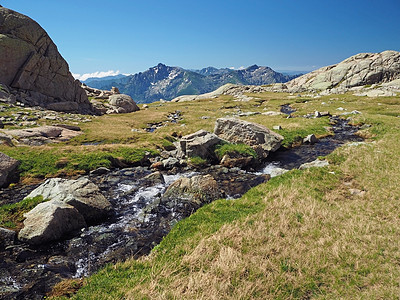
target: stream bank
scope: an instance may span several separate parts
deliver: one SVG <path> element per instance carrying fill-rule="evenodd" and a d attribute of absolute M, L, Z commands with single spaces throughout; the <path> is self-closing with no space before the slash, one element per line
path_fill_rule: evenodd
<path fill-rule="evenodd" d="M 0 252 L 0 295 L 6 299 L 40 299 L 60 280 L 68 278 L 78 278 L 89 275 L 108 263 L 113 263 L 131 257 L 137 257 L 147 254 L 170 230 L 175 223 L 191 214 L 201 206 L 193 205 L 184 207 L 167 205 L 160 200 L 168 186 L 181 177 L 188 177 L 209 174 L 219 183 L 220 197 L 230 199 L 239 197 L 252 187 L 267 181 L 274 168 L 281 168 L 289 170 L 328 154 L 347 141 L 361 141 L 359 137 L 354 134 L 359 128 L 350 126 L 347 121 L 334 117 L 333 131 L 335 135 L 322 139 L 317 143 L 289 149 L 282 149 L 269 155 L 265 164 L 255 172 L 247 172 L 238 168 L 228 168 L 220 166 L 174 174 L 165 172 L 156 176 L 148 177 L 154 172 L 146 167 L 140 167 L 109 171 L 104 174 L 93 173 L 87 177 L 98 185 L 103 194 L 112 204 L 116 214 L 105 222 L 81 230 L 80 234 L 72 238 L 45 246 L 35 247 L 18 242 Z"/>

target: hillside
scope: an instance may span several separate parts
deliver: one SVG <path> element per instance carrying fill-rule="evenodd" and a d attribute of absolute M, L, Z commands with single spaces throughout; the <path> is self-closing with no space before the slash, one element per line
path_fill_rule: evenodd
<path fill-rule="evenodd" d="M 362 53 L 352 56 L 337 64 L 324 67 L 294 79 L 285 84 L 286 91 L 294 92 L 311 91 L 321 91 L 328 90 L 332 93 L 342 93 L 348 91 L 353 91 L 360 92 L 361 87 L 372 95 L 391 96 L 390 90 L 400 90 L 400 52 L 394 51 L 385 51 L 380 53 Z M 371 92 L 371 88 L 376 90 Z"/>
<path fill-rule="evenodd" d="M 227 83 L 247 85 L 261 85 L 287 81 L 297 76 L 284 75 L 274 71 L 268 67 L 261 67 L 254 65 L 242 70 L 218 69 L 210 67 L 201 70 L 193 71 L 186 70 L 178 67 L 171 67 L 160 63 L 156 66 L 151 68 L 147 71 L 121 78 L 116 77 L 109 80 L 99 80 L 91 79 L 87 84 L 92 87 L 105 90 L 110 90 L 113 86 L 118 87 L 121 93 L 129 94 L 137 103 L 150 103 L 161 99 L 170 100 L 181 95 L 195 95 L 210 92 Z"/>

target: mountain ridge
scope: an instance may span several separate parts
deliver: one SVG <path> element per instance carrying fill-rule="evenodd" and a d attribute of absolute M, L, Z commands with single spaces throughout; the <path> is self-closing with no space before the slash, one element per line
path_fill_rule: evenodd
<path fill-rule="evenodd" d="M 244 69 L 238 70 L 234 70 L 226 68 L 218 69 L 213 67 L 209 67 L 199 70 L 187 70 L 180 67 L 173 67 L 160 63 L 155 66 L 150 68 L 146 71 L 123 77 L 117 78 L 93 80 L 83 82 L 93 87 L 99 89 L 108 90 L 115 86 L 123 93 L 130 95 L 137 103 L 149 103 L 163 99 L 170 100 L 182 95 L 196 95 L 210 92 L 228 83 L 243 85 L 262 85 L 281 82 L 286 82 L 298 76 L 286 75 L 276 72 L 269 67 L 254 65 Z"/>

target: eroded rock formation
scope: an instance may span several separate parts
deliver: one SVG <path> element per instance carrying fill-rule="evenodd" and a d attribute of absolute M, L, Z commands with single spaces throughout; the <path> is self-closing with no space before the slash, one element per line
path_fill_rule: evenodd
<path fill-rule="evenodd" d="M 71 74 L 67 63 L 59 53 L 56 46 L 43 28 L 29 17 L 0 6 L 0 82 L 18 91 L 18 100 L 30 106 L 41 106 L 52 110 L 85 113 L 93 113 L 94 111 L 89 101 L 85 92 L 81 87 L 79 81 L 76 81 Z"/>

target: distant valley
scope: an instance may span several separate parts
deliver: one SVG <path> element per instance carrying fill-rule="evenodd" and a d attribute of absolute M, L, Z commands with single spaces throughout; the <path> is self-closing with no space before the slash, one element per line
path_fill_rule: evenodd
<path fill-rule="evenodd" d="M 188 70 L 178 67 L 167 66 L 161 63 L 156 66 L 149 69 L 147 71 L 128 76 L 120 75 L 101 78 L 90 78 L 83 82 L 93 88 L 105 90 L 109 90 L 114 86 L 118 88 L 121 93 L 128 94 L 138 103 L 150 103 L 161 99 L 170 100 L 178 96 L 185 95 L 196 95 L 210 92 L 227 83 L 247 85 L 262 85 L 286 82 L 295 78 L 301 75 L 289 75 L 277 72 L 268 67 L 254 65 L 245 69 L 237 70 L 226 68 L 219 69 L 213 67 L 209 67 L 198 70 Z"/>

